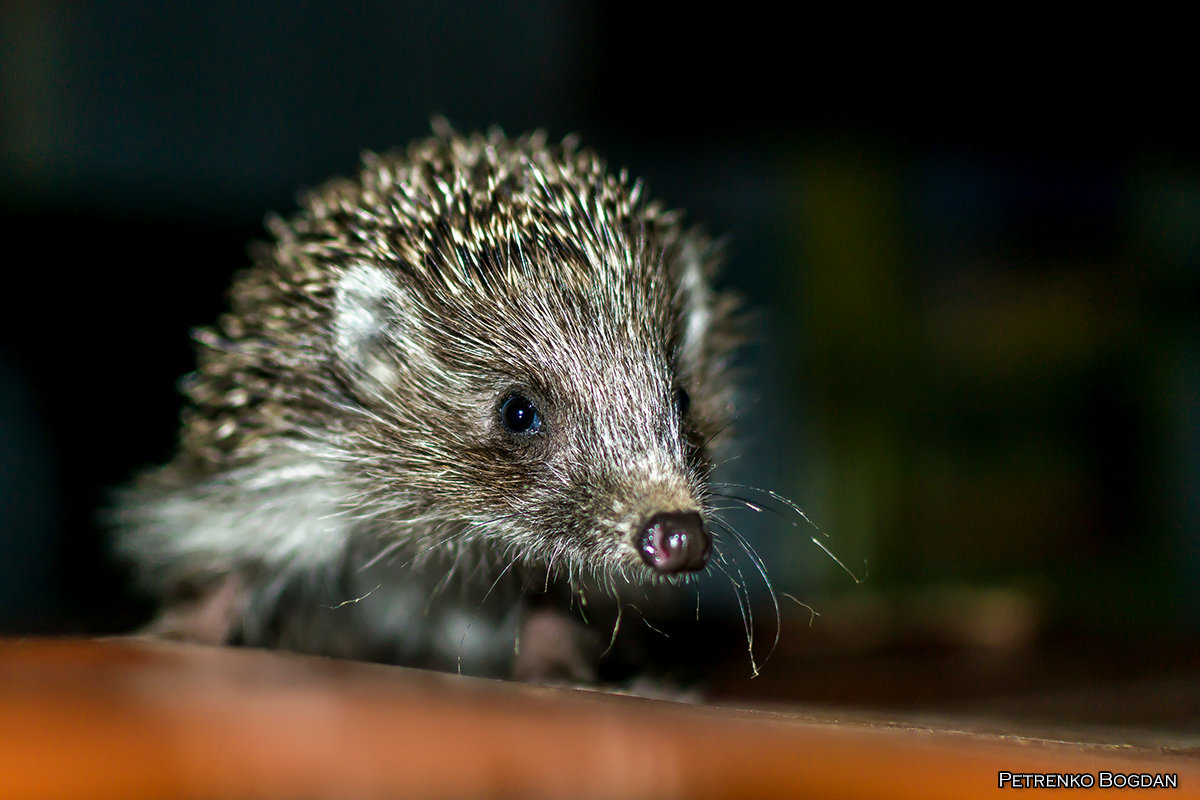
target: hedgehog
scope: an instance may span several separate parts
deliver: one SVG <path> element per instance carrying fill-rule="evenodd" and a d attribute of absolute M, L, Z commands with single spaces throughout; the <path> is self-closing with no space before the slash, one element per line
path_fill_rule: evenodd
<path fill-rule="evenodd" d="M 180 381 L 185 400 L 177 452 L 169 463 L 138 475 L 116 502 L 116 547 L 161 609 L 149 632 L 196 641 L 280 648 L 536 681 L 594 682 L 607 632 L 592 633 L 585 616 L 588 596 L 614 598 L 631 587 L 646 587 L 651 598 L 677 590 L 705 566 L 716 546 L 710 473 L 736 404 L 730 366 L 739 342 L 739 299 L 716 285 L 721 248 L 677 212 L 647 198 L 643 187 L 570 137 L 553 143 L 541 131 L 512 139 L 499 130 L 465 135 L 437 124 L 434 135 L 388 155 L 365 154 L 356 178 L 333 180 L 304 195 L 294 217 L 267 219 L 271 240 L 252 249 L 252 265 L 234 277 L 227 312 L 211 327 L 196 329 L 197 367 Z"/>

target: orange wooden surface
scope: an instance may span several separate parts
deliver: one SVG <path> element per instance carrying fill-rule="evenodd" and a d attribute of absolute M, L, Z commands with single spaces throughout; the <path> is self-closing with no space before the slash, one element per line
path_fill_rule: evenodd
<path fill-rule="evenodd" d="M 634 698 L 587 691 L 529 686 L 286 654 L 125 639 L 105 640 L 16 640 L 0 642 L 0 798 L 250 798 L 493 797 L 648 798 L 699 797 L 967 798 L 1014 792 L 996 789 L 998 771 L 1071 773 L 1100 771 L 1177 774 L 1180 788 L 1154 797 L 1200 797 L 1200 759 L 1186 754 L 962 733 L 909 726 L 840 721 L 830 716 L 742 711 Z"/>

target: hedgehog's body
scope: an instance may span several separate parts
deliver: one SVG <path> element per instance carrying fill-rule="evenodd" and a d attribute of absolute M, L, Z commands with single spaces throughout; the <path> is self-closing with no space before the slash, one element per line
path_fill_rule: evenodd
<path fill-rule="evenodd" d="M 230 314 L 196 336 L 201 346 L 197 371 L 185 380 L 186 407 L 179 453 L 173 462 L 144 476 L 122 501 L 120 546 L 167 608 L 159 629 L 194 638 L 262 644 L 499 674 L 588 679 L 588 659 L 546 650 L 533 632 L 556 627 L 521 599 L 561 586 L 614 588 L 702 567 L 708 555 L 706 506 L 710 440 L 724 426 L 730 405 L 725 369 L 733 342 L 728 327 L 732 300 L 711 290 L 712 252 L 707 240 L 640 196 L 640 187 L 608 174 L 595 156 L 569 143 L 548 147 L 539 135 L 511 141 L 498 134 L 466 138 L 447 132 L 391 157 L 368 157 L 357 181 L 334 181 L 310 195 L 294 220 L 271 224 L 276 240 L 233 285 Z M 521 655 L 512 659 L 517 626 L 521 626 Z"/>

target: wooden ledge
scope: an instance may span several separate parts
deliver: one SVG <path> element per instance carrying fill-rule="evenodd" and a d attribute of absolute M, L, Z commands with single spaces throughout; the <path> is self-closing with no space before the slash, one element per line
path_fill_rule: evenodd
<path fill-rule="evenodd" d="M 258 798 L 489 797 L 648 798 L 697 797 L 968 798 L 998 792 L 998 773 L 1135 773 L 1176 775 L 1179 788 L 1164 797 L 1200 797 L 1200 760 L 1188 754 L 958 732 L 914 725 L 840 721 L 835 715 L 739 710 L 642 699 L 591 691 L 539 687 L 280 653 L 205 647 L 136 639 L 0 641 L 0 796 L 7 798 Z"/>

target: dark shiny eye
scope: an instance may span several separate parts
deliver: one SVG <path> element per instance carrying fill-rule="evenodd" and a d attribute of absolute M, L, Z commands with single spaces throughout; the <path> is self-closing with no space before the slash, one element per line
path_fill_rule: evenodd
<path fill-rule="evenodd" d="M 681 418 L 686 417 L 690 407 L 690 396 L 686 390 L 681 387 L 675 390 L 674 395 L 674 404 L 677 414 Z"/>
<path fill-rule="evenodd" d="M 515 434 L 534 434 L 540 430 L 542 423 L 541 416 L 534 404 L 527 398 L 521 395 L 511 395 L 502 404 L 499 411 L 501 420 L 507 430 Z"/>

